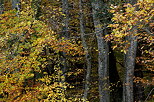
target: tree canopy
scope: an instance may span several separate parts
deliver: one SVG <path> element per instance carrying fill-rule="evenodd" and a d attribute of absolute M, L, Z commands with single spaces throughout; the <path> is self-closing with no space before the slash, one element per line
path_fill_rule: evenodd
<path fill-rule="evenodd" d="M 152 102 L 154 97 L 153 95 L 154 89 L 153 90 L 154 52 L 154 6 L 154 0 L 136 0 L 136 2 L 124 0 L 108 0 L 110 1 L 102 0 L 0 0 L 0 101 L 5 102 L 78 102 L 82 101 L 87 102 L 139 102 L 146 101 Z"/>

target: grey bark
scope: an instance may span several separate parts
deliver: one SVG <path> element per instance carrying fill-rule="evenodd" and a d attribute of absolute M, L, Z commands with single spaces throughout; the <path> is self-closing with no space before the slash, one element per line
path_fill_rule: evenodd
<path fill-rule="evenodd" d="M 20 0 L 12 0 L 12 9 L 17 9 L 19 12 L 20 9 L 20 5 L 19 4 Z"/>
<path fill-rule="evenodd" d="M 136 57 L 137 45 L 137 37 L 133 35 L 137 33 L 137 30 L 135 26 L 132 32 L 131 30 L 132 35 L 129 36 L 128 39 L 130 42 L 130 47 L 129 47 L 127 52 L 125 56 L 125 69 L 126 67 L 125 72 L 124 84 L 123 89 L 123 102 L 134 102 L 133 97 L 133 79 L 134 75 L 135 61 Z"/>
<path fill-rule="evenodd" d="M 68 0 L 62 0 L 62 10 L 64 15 L 62 23 L 63 23 L 63 27 L 62 31 L 63 29 L 62 33 L 63 32 L 61 36 L 61 37 L 65 37 L 63 38 L 68 39 L 69 38 L 69 34 L 68 30 L 69 24 L 68 11 Z M 62 58 L 61 56 L 62 65 L 62 69 L 64 77 L 64 80 L 62 82 L 66 81 L 65 80 L 65 75 L 67 68 L 68 65 L 67 64 L 66 53 L 64 52 L 62 52 Z"/>
<path fill-rule="evenodd" d="M 67 37 L 69 37 L 69 33 L 68 30 L 69 24 L 68 11 L 68 0 L 62 0 L 62 7 L 64 16 L 63 19 L 64 17 L 63 22 L 63 37 L 69 38 Z"/>
<path fill-rule="evenodd" d="M 98 54 L 98 67 L 99 83 L 99 98 L 100 102 L 109 102 L 110 97 L 109 94 L 108 85 L 109 87 L 108 76 L 108 46 L 107 42 L 103 39 L 103 29 L 102 29 L 100 20 L 97 15 L 99 10 L 101 9 L 101 8 L 100 4 L 102 3 L 101 0 L 92 0 L 91 4 L 92 3 L 93 18 L 95 30 L 95 33 L 97 38 Z"/>
<path fill-rule="evenodd" d="M 2 14 L 4 9 L 4 1 L 2 0 L 0 0 L 0 14 Z"/>
<path fill-rule="evenodd" d="M 19 14 L 18 14 L 20 10 L 20 0 L 12 0 L 12 9 L 16 9 L 17 11 L 16 15 L 19 17 Z M 19 42 L 17 41 L 16 44 L 17 42 L 17 47 L 12 50 L 11 51 L 10 53 L 12 57 L 15 56 L 15 55 L 17 51 L 19 46 Z M 18 40 L 19 39 L 15 37 L 18 37 L 14 35 L 15 36 L 11 36 L 16 40 Z M 20 37 L 19 36 L 19 38 L 20 38 Z M 12 44 L 11 43 L 11 45 L 12 45 Z"/>
<path fill-rule="evenodd" d="M 124 2 L 132 4 L 134 4 L 138 1 L 136 0 L 124 0 Z"/>
<path fill-rule="evenodd" d="M 90 80 L 91 66 L 91 57 L 89 53 L 87 43 L 85 37 L 85 30 L 84 26 L 83 11 L 82 12 L 83 8 L 82 0 L 79 0 L 79 4 L 80 14 L 80 29 L 82 44 L 85 52 L 86 66 L 86 74 L 85 83 L 84 96 L 83 95 L 84 99 L 88 100 L 86 99 L 88 99 L 87 95 L 88 97 L 89 86 L 90 88 Z"/>
<path fill-rule="evenodd" d="M 134 98 L 133 87 L 134 87 L 133 82 L 134 73 L 135 63 L 137 48 L 137 36 L 133 35 L 137 33 L 137 27 L 134 26 L 132 29 L 131 31 L 130 29 L 131 35 L 126 38 L 126 40 L 128 40 L 130 44 L 130 45 L 127 52 L 125 56 L 125 73 L 123 89 L 123 102 L 134 102 Z M 128 3 L 131 3 L 132 5 L 136 3 L 136 0 L 125 0 L 127 4 Z"/>
<path fill-rule="evenodd" d="M 19 16 L 19 14 L 18 14 L 20 10 L 20 0 L 12 0 L 12 9 L 16 9 L 17 11 L 16 15 Z"/>

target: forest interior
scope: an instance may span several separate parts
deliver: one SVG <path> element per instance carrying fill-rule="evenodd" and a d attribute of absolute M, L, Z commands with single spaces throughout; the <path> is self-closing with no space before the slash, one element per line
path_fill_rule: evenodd
<path fill-rule="evenodd" d="M 0 102 L 154 102 L 154 0 L 0 0 Z"/>

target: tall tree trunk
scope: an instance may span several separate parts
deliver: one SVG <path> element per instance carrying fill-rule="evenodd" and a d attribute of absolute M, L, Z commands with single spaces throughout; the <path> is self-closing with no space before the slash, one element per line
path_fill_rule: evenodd
<path fill-rule="evenodd" d="M 68 26 L 69 28 L 69 20 L 68 16 L 69 18 L 68 13 L 68 0 L 62 0 L 62 8 L 64 16 L 63 19 L 62 24 L 63 22 L 63 27 L 62 31 L 63 29 L 62 33 L 63 32 L 61 36 L 61 37 L 65 37 L 63 38 L 67 39 L 69 38 Z M 64 80 L 61 82 L 64 82 L 66 78 L 65 79 L 65 74 L 67 69 L 68 64 L 67 66 L 67 61 L 65 52 L 62 52 L 61 63 L 62 61 L 62 68 L 61 68 L 63 72 L 64 78 Z"/>
<path fill-rule="evenodd" d="M 63 35 L 61 36 L 68 38 L 69 37 L 68 26 L 69 28 L 69 23 L 68 10 L 68 0 L 62 0 L 62 7 L 64 16 L 63 19 L 63 25 L 64 23 L 63 30 Z"/>
<path fill-rule="evenodd" d="M 19 12 L 20 8 L 20 4 L 19 6 L 20 3 L 20 0 L 12 0 L 12 9 L 17 9 Z"/>
<path fill-rule="evenodd" d="M 108 85 L 109 87 L 108 74 L 108 45 L 106 41 L 104 40 L 103 35 L 103 31 L 100 20 L 98 17 L 98 10 L 99 12 L 101 8 L 100 4 L 102 3 L 101 0 L 92 0 L 91 4 L 92 3 L 93 18 L 95 30 L 96 37 L 97 37 L 98 53 L 98 67 L 99 83 L 99 96 L 100 102 L 109 102 L 110 99 L 109 94 Z"/>
<path fill-rule="evenodd" d="M 132 32 L 132 35 L 128 37 L 128 39 L 130 42 L 130 47 L 129 47 L 127 52 L 125 56 L 125 69 L 126 67 L 125 72 L 124 84 L 123 89 L 123 102 L 134 102 L 133 97 L 133 79 L 134 75 L 135 61 L 136 57 L 137 45 L 137 37 L 133 35 L 137 33 L 137 28 L 136 30 L 135 26 Z"/>
<path fill-rule="evenodd" d="M 125 3 L 135 4 L 137 1 L 138 0 L 124 0 Z"/>
<path fill-rule="evenodd" d="M 123 90 L 123 102 L 134 102 L 134 95 L 133 86 L 134 88 L 133 81 L 134 73 L 135 63 L 137 48 L 137 37 L 135 35 L 137 32 L 137 28 L 135 27 L 134 26 L 130 32 L 131 32 L 131 35 L 125 39 L 128 40 L 130 43 L 130 45 L 127 52 L 125 56 L 125 75 L 123 85 L 124 83 Z M 127 4 L 128 3 L 131 3 L 132 5 L 136 3 L 136 0 L 125 0 Z"/>
<path fill-rule="evenodd" d="M 20 10 L 20 0 L 12 0 L 12 9 L 16 9 L 17 11 L 16 15 L 19 16 L 19 14 L 18 14 Z"/>
<path fill-rule="evenodd" d="M 2 0 L 0 0 L 0 14 L 2 14 L 4 9 L 4 1 Z"/>
<path fill-rule="evenodd" d="M 85 52 L 86 66 L 86 73 L 85 84 L 84 95 L 84 99 L 88 100 L 86 99 L 88 99 L 87 95 L 88 97 L 88 93 L 90 84 L 90 80 L 91 66 L 91 57 L 89 53 L 87 43 L 85 37 L 85 30 L 84 26 L 83 11 L 82 12 L 83 8 L 82 0 L 79 0 L 79 4 L 80 14 L 80 29 L 82 44 Z"/>

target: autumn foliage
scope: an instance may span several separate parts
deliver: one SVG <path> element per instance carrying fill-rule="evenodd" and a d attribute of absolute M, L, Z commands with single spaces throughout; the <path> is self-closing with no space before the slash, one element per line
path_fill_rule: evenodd
<path fill-rule="evenodd" d="M 91 79 L 88 85 L 91 85 L 88 97 L 90 101 L 94 100 L 98 101 L 98 82 L 97 63 L 98 52 L 96 37 L 94 34 L 94 27 L 91 8 L 91 6 L 87 6 L 91 1 L 85 0 L 86 8 L 84 4 L 83 17 L 83 22 L 85 19 L 85 33 L 84 38 L 87 43 L 86 47 L 87 47 L 85 52 L 82 41 L 80 37 L 80 20 L 79 22 L 80 11 L 78 7 L 78 0 L 67 0 L 71 4 L 68 6 L 76 9 L 70 9 L 68 16 L 69 18 L 69 37 L 64 36 L 63 28 L 65 25 L 62 19 L 66 18 L 66 15 L 64 14 L 59 0 L 21 0 L 20 5 L 21 6 L 20 10 L 12 9 L 11 4 L 11 0 L 4 0 L 3 8 L 0 8 L 3 12 L 0 16 L 0 102 L 75 102 L 86 101 L 83 98 L 83 93 L 85 81 L 86 66 L 85 62 L 87 61 L 84 56 L 88 53 L 87 58 L 92 58 L 91 63 L 92 68 L 91 71 Z M 133 5 L 129 3 L 120 3 L 116 6 L 108 1 L 107 5 L 109 8 L 105 11 L 107 17 L 102 20 L 101 19 L 102 25 L 99 25 L 100 28 L 107 27 L 107 34 L 101 38 L 108 43 L 105 44 L 111 43 L 111 46 L 114 51 L 108 53 L 113 53 L 116 57 L 115 68 L 117 68 L 120 79 L 119 83 L 123 81 L 124 76 L 123 72 L 124 68 L 123 63 L 124 59 L 122 58 L 128 51 L 128 49 L 131 45 L 128 38 L 131 37 L 136 37 L 136 41 L 138 42 L 137 52 L 140 54 L 135 59 L 135 64 L 141 67 L 135 70 L 141 70 L 144 76 L 140 77 L 134 76 L 134 83 L 141 83 L 145 90 L 147 96 L 149 92 L 148 87 L 154 85 L 154 79 L 153 75 L 154 69 L 154 47 L 153 49 L 154 41 L 154 0 L 138 0 L 136 4 Z M 99 12 L 98 16 L 101 16 L 104 12 Z M 67 65 L 67 71 L 62 68 Z M 150 93 L 148 98 L 153 98 Z M 117 0 L 116 4 L 121 1 L 122 0 Z M 74 95 L 74 90 L 77 95 Z M 77 90 L 74 88 L 81 88 Z M 120 85 L 118 84 L 114 86 Z"/>

